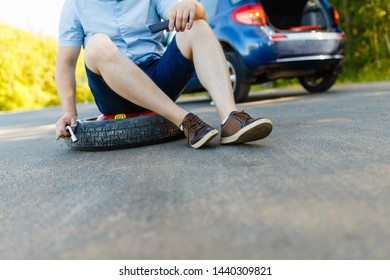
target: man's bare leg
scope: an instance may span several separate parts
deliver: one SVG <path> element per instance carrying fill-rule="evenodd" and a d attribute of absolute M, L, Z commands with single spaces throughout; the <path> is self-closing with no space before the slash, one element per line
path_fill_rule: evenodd
<path fill-rule="evenodd" d="M 159 88 L 148 76 L 123 54 L 120 51 L 106 35 L 101 34 L 97 34 L 90 39 L 85 50 L 85 62 L 88 68 L 95 73 L 101 75 L 109 86 L 117 93 L 126 99 L 140 106 L 156 112 L 169 120 L 179 126 L 188 112 L 177 105 L 164 93 Z"/>
<path fill-rule="evenodd" d="M 228 69 L 225 57 L 221 46 L 207 22 L 203 20 L 197 20 L 191 29 L 176 34 L 176 39 L 178 47 L 184 56 L 189 60 L 193 60 L 197 74 L 201 83 L 209 93 L 214 101 L 221 120 L 223 120 L 233 111 L 238 111 L 234 101 L 233 91 L 229 77 Z"/>

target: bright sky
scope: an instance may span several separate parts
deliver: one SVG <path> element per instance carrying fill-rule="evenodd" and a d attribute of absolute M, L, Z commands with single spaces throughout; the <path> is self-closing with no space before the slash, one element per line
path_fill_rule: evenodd
<path fill-rule="evenodd" d="M 17 0 L 13 1 L 1 0 L 0 5 L 0 23 L 5 23 L 44 35 L 47 35 L 57 37 L 58 33 L 58 23 L 61 10 L 64 0 Z"/>

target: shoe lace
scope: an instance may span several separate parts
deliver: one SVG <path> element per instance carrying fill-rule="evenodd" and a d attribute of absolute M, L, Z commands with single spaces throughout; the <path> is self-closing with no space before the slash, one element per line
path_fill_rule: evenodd
<path fill-rule="evenodd" d="M 184 130 L 187 130 L 188 135 L 187 137 L 188 145 L 190 145 L 190 138 L 194 137 L 200 129 L 208 125 L 199 118 L 195 116 L 194 116 L 190 118 L 189 118 L 182 123 Z"/>
<path fill-rule="evenodd" d="M 239 112 L 235 112 L 234 114 L 234 118 L 235 117 L 243 122 L 247 121 L 248 120 L 252 119 L 252 117 L 250 115 L 243 111 Z"/>

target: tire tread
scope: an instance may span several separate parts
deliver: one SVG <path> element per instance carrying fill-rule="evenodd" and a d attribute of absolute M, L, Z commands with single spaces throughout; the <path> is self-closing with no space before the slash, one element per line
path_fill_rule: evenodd
<path fill-rule="evenodd" d="M 159 115 L 155 114 L 156 115 L 140 116 L 117 120 L 93 121 L 83 121 L 79 123 L 76 129 L 76 134 L 79 140 L 73 143 L 70 138 L 65 138 L 66 145 L 75 150 L 89 151 L 108 150 L 130 148 L 156 144 L 178 139 L 183 137 L 183 133 L 171 122 Z"/>

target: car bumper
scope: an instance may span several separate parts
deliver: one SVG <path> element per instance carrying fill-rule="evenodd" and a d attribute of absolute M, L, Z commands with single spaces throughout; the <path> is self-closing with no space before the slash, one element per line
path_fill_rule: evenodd
<path fill-rule="evenodd" d="M 251 73 L 256 77 L 262 82 L 267 81 L 275 80 L 281 78 L 293 78 L 302 76 L 306 76 L 318 73 L 329 71 L 341 71 L 341 64 L 344 58 L 344 55 L 320 55 L 316 56 L 308 56 L 296 58 L 287 58 L 279 59 L 274 63 L 259 66 Z"/>
<path fill-rule="evenodd" d="M 272 48 L 274 49 L 276 61 L 277 60 L 285 58 L 306 57 L 322 55 L 339 55 L 343 54 L 345 41 L 344 34 L 332 32 L 304 32 L 302 33 L 291 33 L 279 34 L 276 36 L 269 36 L 272 42 Z"/>
<path fill-rule="evenodd" d="M 343 60 L 344 59 L 344 55 L 340 55 L 315 55 L 309 56 L 293 57 L 276 59 L 276 63 L 282 63 L 301 62 L 316 62 L 320 63 L 323 62 L 339 60 Z"/>
<path fill-rule="evenodd" d="M 336 59 L 340 60 L 344 59 L 345 38 L 343 33 L 331 32 L 316 32 L 280 33 L 269 32 L 262 32 L 262 36 L 258 33 L 246 34 L 248 39 L 245 44 L 240 46 L 237 51 L 241 56 L 249 72 L 255 72 L 264 65 L 289 62 L 310 61 L 319 61 L 332 60 Z"/>

